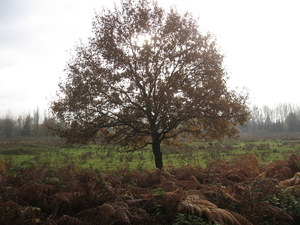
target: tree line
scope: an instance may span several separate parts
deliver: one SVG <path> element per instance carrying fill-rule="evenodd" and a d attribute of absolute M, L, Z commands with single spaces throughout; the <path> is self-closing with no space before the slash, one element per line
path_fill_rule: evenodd
<path fill-rule="evenodd" d="M 265 105 L 261 106 L 253 105 L 251 109 L 251 118 L 248 122 L 246 127 L 240 127 L 241 132 L 249 132 L 253 133 L 264 132 L 300 132 L 300 106 L 298 105 L 287 103 L 281 103 L 272 107 Z"/>
<path fill-rule="evenodd" d="M 300 132 L 300 105 L 294 105 L 287 103 L 281 103 L 272 107 L 265 105 L 261 106 L 253 105 L 251 108 L 251 113 L 252 117 L 248 122 L 246 127 L 239 126 L 241 132 L 246 133 L 271 132 Z M 48 129 L 49 125 L 56 123 L 54 119 L 44 113 L 43 118 L 41 115 L 38 108 L 32 112 L 34 113 L 29 113 L 26 115 L 19 115 L 16 119 L 11 112 L 8 112 L 6 116 L 0 119 L 0 138 L 30 137 L 39 137 L 52 136 L 52 132 Z"/>
<path fill-rule="evenodd" d="M 1 118 L 0 119 L 0 138 L 6 138 L 27 137 L 41 137 L 52 136 L 52 133 L 48 128 L 49 125 L 54 124 L 54 121 L 49 115 L 47 116 L 45 111 L 44 116 L 42 119 L 39 111 L 39 108 L 33 111 L 33 114 L 29 113 L 26 115 L 21 116 L 20 114 L 16 119 L 11 112 L 8 112 L 5 117 Z"/>

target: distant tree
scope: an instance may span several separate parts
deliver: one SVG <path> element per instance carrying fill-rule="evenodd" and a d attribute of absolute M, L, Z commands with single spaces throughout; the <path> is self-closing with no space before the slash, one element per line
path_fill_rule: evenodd
<path fill-rule="evenodd" d="M 267 116 L 265 120 L 265 125 L 264 126 L 266 131 L 272 132 L 273 130 L 272 129 L 272 125 L 273 123 L 270 118 L 269 114 L 267 114 Z"/>
<path fill-rule="evenodd" d="M 32 119 L 30 115 L 30 113 L 27 117 L 26 115 L 26 119 L 25 117 L 22 133 L 22 136 L 28 137 L 31 136 L 32 126 Z"/>
<path fill-rule="evenodd" d="M 4 121 L 4 133 L 5 137 L 9 137 L 7 138 L 13 137 L 14 131 L 14 120 L 11 118 L 6 118 Z"/>
<path fill-rule="evenodd" d="M 39 132 L 39 110 L 38 106 L 35 112 L 34 111 L 33 124 L 33 136 L 38 136 Z"/>
<path fill-rule="evenodd" d="M 41 132 L 42 136 L 52 136 L 53 134 L 53 132 L 48 128 L 51 127 L 53 128 L 56 124 L 55 120 L 53 118 L 49 118 L 45 116 L 44 119 L 44 120 L 40 127 Z"/>
<path fill-rule="evenodd" d="M 291 114 L 290 112 L 286 119 L 286 124 L 288 125 L 288 129 L 291 133 L 292 132 L 300 131 L 300 123 L 299 119 L 296 114 L 291 112 Z"/>
<path fill-rule="evenodd" d="M 283 132 L 284 131 L 283 128 L 283 123 L 279 120 L 277 120 L 276 123 L 273 124 L 273 131 L 276 132 Z"/>
<path fill-rule="evenodd" d="M 75 56 L 68 62 L 66 71 L 68 75 L 65 82 L 60 83 L 57 98 L 51 105 L 55 118 L 61 125 L 52 129 L 56 134 L 72 142 L 85 143 L 91 139 L 130 147 L 134 150 L 151 144 L 154 155 L 156 168 L 162 169 L 163 165 L 161 147 L 162 143 L 171 144 L 177 142 L 179 137 L 208 141 L 230 137 L 236 137 L 238 133 L 237 124 L 244 125 L 249 116 L 249 110 L 246 104 L 248 94 L 240 94 L 228 89 L 227 84 L 228 77 L 223 65 L 223 56 L 219 51 L 213 36 L 209 33 L 203 34 L 199 32 L 199 28 L 196 21 L 191 14 L 187 13 L 181 15 L 172 7 L 169 12 L 162 8 L 155 2 L 144 0 L 135 1 L 125 0 L 121 2 L 121 8 L 115 7 L 113 11 L 103 10 L 102 14 L 96 15 L 93 24 L 93 36 L 86 45 L 82 44 L 77 46 Z"/>
<path fill-rule="evenodd" d="M 6 114 L 6 115 L 5 119 L 2 122 L 2 135 L 5 137 L 9 138 L 13 137 L 15 128 L 15 123 L 13 119 L 13 117 L 10 111 Z"/>

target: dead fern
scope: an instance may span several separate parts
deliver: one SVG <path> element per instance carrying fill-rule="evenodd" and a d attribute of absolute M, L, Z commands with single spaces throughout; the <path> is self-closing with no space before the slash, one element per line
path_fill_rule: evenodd
<path fill-rule="evenodd" d="M 100 218 L 99 213 L 99 207 L 94 207 L 96 208 L 92 208 L 84 210 L 77 214 L 76 217 L 77 218 L 83 221 L 88 221 L 92 218 L 98 219 Z"/>
<path fill-rule="evenodd" d="M 252 201 L 252 189 L 251 187 L 246 185 L 240 184 L 236 183 L 238 184 L 232 184 L 230 187 L 230 191 L 229 191 L 234 198 L 235 199 L 239 199 L 236 201 L 237 203 L 241 201 L 248 202 L 248 203 Z"/>
<path fill-rule="evenodd" d="M 64 214 L 71 210 L 71 206 L 74 198 L 74 196 L 72 193 L 68 193 L 62 192 L 64 193 L 58 193 L 51 196 L 51 200 L 49 206 L 49 207 L 52 211 L 54 216 L 56 217 L 57 215 L 61 213 Z"/>
<path fill-rule="evenodd" d="M 228 180 L 236 182 L 240 182 L 245 181 L 248 175 L 247 176 L 247 171 L 244 169 L 232 168 L 234 169 L 231 169 L 227 171 L 226 172 L 226 176 Z"/>
<path fill-rule="evenodd" d="M 277 222 L 277 224 L 290 224 L 293 220 L 292 216 L 288 213 L 281 209 L 277 207 L 273 206 L 266 202 L 262 202 L 258 204 L 262 214 L 266 217 L 275 219 Z M 266 219 L 265 217 L 264 219 Z"/>
<path fill-rule="evenodd" d="M 186 198 L 186 192 L 180 189 L 177 190 L 173 192 L 167 192 L 157 197 L 162 200 L 161 201 L 162 211 L 166 214 L 171 218 L 174 218 L 177 212 L 177 208 L 178 204 Z"/>
<path fill-rule="evenodd" d="M 63 225 L 86 225 L 88 224 L 74 217 L 69 216 L 67 215 L 63 215 L 58 221 L 57 223 L 60 225 L 60 224 Z"/>
<path fill-rule="evenodd" d="M 26 207 L 22 210 L 23 214 L 22 212 L 23 215 L 21 215 L 25 218 L 33 219 L 37 216 L 36 215 L 35 211 L 32 206 L 28 206 Z"/>
<path fill-rule="evenodd" d="M 252 225 L 247 219 L 236 213 L 231 213 L 231 212 L 224 209 L 219 208 L 213 203 L 209 201 L 201 199 L 194 199 L 188 196 L 184 201 L 181 201 L 178 205 L 178 207 L 177 211 L 180 212 L 189 214 L 193 215 L 197 215 L 202 218 L 206 219 L 209 223 L 211 223 L 215 221 L 223 225 L 232 224 L 230 225 Z M 239 222 L 243 220 L 248 222 L 245 224 L 243 224 Z"/>
<path fill-rule="evenodd" d="M 8 165 L 7 164 L 4 160 L 0 159 L 0 184 L 1 182 L 1 174 L 6 174 Z"/>
<path fill-rule="evenodd" d="M 300 172 L 298 172 L 294 174 L 293 178 L 288 179 L 280 182 L 279 183 L 280 186 L 284 186 L 286 187 L 300 185 Z"/>
<path fill-rule="evenodd" d="M 103 224 L 110 224 L 113 219 L 113 218 L 115 215 L 115 210 L 112 206 L 112 205 L 105 203 L 98 208 L 99 215 L 101 219 L 103 222 Z"/>
<path fill-rule="evenodd" d="M 125 224 L 129 224 L 131 223 L 129 218 L 128 215 L 129 214 L 130 214 L 128 210 L 128 205 L 126 203 L 122 202 L 114 202 L 116 203 L 112 203 L 112 206 L 115 210 L 115 219 L 120 222 Z"/>
<path fill-rule="evenodd" d="M 272 178 L 276 179 L 280 181 L 284 180 L 292 176 L 292 171 L 288 166 L 288 162 L 282 160 L 278 160 L 278 161 L 268 163 L 262 167 L 261 172 L 256 178 L 261 180 L 267 178 Z"/>
<path fill-rule="evenodd" d="M 219 207 L 228 209 L 232 210 L 235 206 L 239 204 L 240 201 L 235 197 L 233 193 L 232 194 L 228 193 L 230 192 L 230 188 L 224 189 L 225 188 L 209 191 L 203 191 L 202 195 L 206 197 L 203 198 L 212 202 L 217 202 L 217 203 Z"/>
<path fill-rule="evenodd" d="M 290 169 L 291 169 L 293 173 L 300 172 L 300 156 L 298 156 L 294 154 L 292 156 L 291 154 L 288 160 L 288 165 Z"/>
<path fill-rule="evenodd" d="M 125 209 L 123 209 L 119 208 L 121 209 L 117 209 L 115 213 L 115 216 L 116 220 L 122 223 L 127 224 L 131 224 L 130 219 L 129 220 L 127 213 L 129 212 Z"/>
<path fill-rule="evenodd" d="M 22 212 L 21 211 L 17 203 L 14 202 L 10 200 L 11 201 L 4 202 L 0 204 L 0 210 L 1 208 L 0 215 L 0 222 L 3 224 L 22 224 L 23 222 Z"/>
<path fill-rule="evenodd" d="M 241 225 L 254 225 L 249 221 L 243 216 L 235 212 L 231 211 L 229 212 L 238 220 Z"/>
<path fill-rule="evenodd" d="M 255 193 L 259 194 L 258 198 L 260 198 L 259 196 L 277 195 L 280 191 L 280 187 L 276 184 L 278 184 L 278 182 L 276 179 L 272 178 L 265 178 L 267 179 L 259 180 L 254 182 L 253 189 Z"/>
<path fill-rule="evenodd" d="M 27 185 L 24 189 L 23 187 L 19 189 L 19 194 L 17 195 L 23 199 L 23 200 L 27 202 L 31 205 L 37 205 L 40 207 L 47 207 L 51 195 L 55 193 L 55 188 L 51 185 L 43 184 L 39 184 L 35 183 L 31 185 Z"/>

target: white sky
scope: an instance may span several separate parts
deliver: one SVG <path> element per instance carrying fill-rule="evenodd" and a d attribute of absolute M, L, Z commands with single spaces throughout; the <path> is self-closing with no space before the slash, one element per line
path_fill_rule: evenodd
<path fill-rule="evenodd" d="M 175 4 L 179 10 L 190 11 L 198 18 L 201 29 L 212 32 L 217 36 L 219 45 L 222 51 L 226 55 L 225 64 L 230 76 L 228 84 L 232 88 L 238 87 L 239 91 L 243 87 L 249 88 L 252 104 L 267 104 L 272 106 L 277 103 L 300 103 L 299 79 L 300 75 L 300 11 L 300 1 L 296 0 L 190 0 L 158 0 L 159 4 L 168 7 Z M 65 78 L 64 70 L 66 63 L 70 57 L 70 51 L 81 38 L 84 42 L 91 33 L 91 23 L 94 16 L 94 11 L 99 12 L 104 7 L 113 7 L 113 1 L 107 0 L 0 0 L 0 117 L 4 117 L 9 110 L 13 116 L 26 115 L 33 112 L 38 106 L 41 114 L 48 107 L 48 103 L 55 94 L 60 77 Z"/>

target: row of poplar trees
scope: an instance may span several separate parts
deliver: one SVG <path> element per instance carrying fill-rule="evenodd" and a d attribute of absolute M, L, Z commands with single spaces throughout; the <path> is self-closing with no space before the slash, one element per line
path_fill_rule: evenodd
<path fill-rule="evenodd" d="M 8 112 L 5 117 L 1 118 L 0 119 L 0 138 L 6 138 L 27 137 L 40 137 L 51 136 L 51 132 L 47 129 L 47 126 L 51 123 L 52 119 L 49 119 L 49 116 L 46 116 L 46 111 L 43 116 L 42 118 L 39 111 L 39 107 L 37 109 L 33 111 L 33 114 L 29 113 L 26 115 L 21 116 L 21 115 L 16 118 L 15 118 L 11 112 Z"/>
<path fill-rule="evenodd" d="M 252 106 L 251 112 L 252 118 L 247 122 L 248 126 L 244 127 L 240 127 L 242 132 L 249 132 L 253 133 L 264 132 L 300 132 L 300 106 L 298 105 L 285 103 L 281 103 L 271 107 L 266 105 L 260 106 Z"/>

